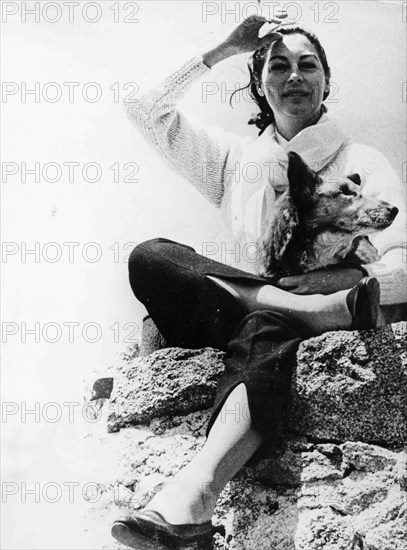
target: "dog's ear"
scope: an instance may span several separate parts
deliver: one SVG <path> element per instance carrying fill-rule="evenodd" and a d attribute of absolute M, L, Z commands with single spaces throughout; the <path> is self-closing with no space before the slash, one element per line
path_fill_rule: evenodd
<path fill-rule="evenodd" d="M 313 202 L 316 192 L 316 187 L 320 180 L 317 174 L 312 170 L 309 167 L 297 153 L 289 151 L 288 156 L 288 169 L 287 173 L 289 185 L 290 196 L 296 208 L 309 207 Z"/>
<path fill-rule="evenodd" d="M 347 176 L 346 177 L 354 183 L 359 186 L 361 185 L 361 179 L 359 175 L 360 174 L 355 173 Z"/>

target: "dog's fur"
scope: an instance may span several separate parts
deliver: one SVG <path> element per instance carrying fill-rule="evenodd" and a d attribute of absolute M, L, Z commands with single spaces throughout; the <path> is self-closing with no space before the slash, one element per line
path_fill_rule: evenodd
<path fill-rule="evenodd" d="M 357 255 L 361 243 L 366 251 L 370 247 L 374 257 L 377 252 L 366 236 L 390 226 L 399 211 L 388 203 L 362 194 L 360 188 L 361 179 L 357 173 L 342 179 L 325 181 L 309 168 L 300 156 L 293 152 L 289 152 L 288 175 L 289 186 L 286 192 L 277 200 L 273 217 L 267 233 L 260 243 L 261 261 L 262 269 L 260 274 L 275 280 L 288 275 L 301 274 L 317 269 L 337 264 L 350 265 L 361 265 L 363 258 Z"/>

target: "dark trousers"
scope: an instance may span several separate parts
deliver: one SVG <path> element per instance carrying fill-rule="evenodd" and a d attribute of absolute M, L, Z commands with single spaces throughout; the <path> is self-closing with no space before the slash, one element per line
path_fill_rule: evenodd
<path fill-rule="evenodd" d="M 267 280 L 204 257 L 196 253 L 193 248 L 167 239 L 160 238 L 141 243 L 133 251 L 129 260 L 130 284 L 135 295 L 145 306 L 169 346 L 178 346 L 186 348 L 212 347 L 225 351 L 225 371 L 219 381 L 215 403 L 207 430 L 207 434 L 229 394 L 238 384 L 244 383 L 247 391 L 252 427 L 263 436 L 262 450 L 257 456 L 267 453 L 278 443 L 284 430 L 284 422 L 292 372 L 296 364 L 296 352 L 302 339 L 312 336 L 308 329 L 284 314 L 270 310 L 261 310 L 249 313 L 229 292 L 209 279 L 208 274 L 250 285 L 268 284 Z M 248 414 L 246 410 L 224 412 L 230 415 Z"/>

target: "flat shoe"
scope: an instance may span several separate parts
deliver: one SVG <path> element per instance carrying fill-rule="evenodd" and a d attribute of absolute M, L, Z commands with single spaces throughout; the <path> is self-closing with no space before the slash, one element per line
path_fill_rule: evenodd
<path fill-rule="evenodd" d="M 352 323 L 349 330 L 364 330 L 376 328 L 379 315 L 380 293 L 380 285 L 376 278 L 372 277 L 364 277 L 356 286 L 351 289 L 346 298 L 346 302 L 349 310 L 352 316 Z"/>
<path fill-rule="evenodd" d="M 212 548 L 212 539 L 214 532 L 214 527 L 210 521 L 202 524 L 182 524 L 178 525 L 167 522 L 161 514 L 152 510 L 145 510 L 143 511 L 135 512 L 133 516 L 118 519 L 113 524 L 111 532 L 112 536 L 122 543 L 138 550 L 155 550 L 180 549 L 185 548 L 197 550 L 204 550 Z"/>

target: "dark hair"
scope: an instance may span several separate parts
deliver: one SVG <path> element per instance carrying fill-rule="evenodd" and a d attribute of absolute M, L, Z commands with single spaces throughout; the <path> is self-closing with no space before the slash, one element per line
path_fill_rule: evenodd
<path fill-rule="evenodd" d="M 269 49 L 271 45 L 269 44 L 258 49 L 253 53 L 248 63 L 248 67 L 250 75 L 250 81 L 248 85 L 241 89 L 249 88 L 249 94 L 260 109 L 260 113 L 251 117 L 247 124 L 255 124 L 260 130 L 259 135 L 272 123 L 275 121 L 274 114 L 266 98 L 260 95 L 258 91 L 257 86 L 260 81 L 266 57 Z M 329 84 L 331 76 L 331 71 L 327 59 L 325 51 L 316 35 L 311 31 L 300 26 L 295 25 L 282 25 L 273 29 L 283 35 L 301 34 L 307 37 L 310 42 L 314 45 L 324 70 L 326 82 Z M 326 105 L 321 105 L 322 113 L 327 111 Z M 329 91 L 324 93 L 323 101 L 328 97 Z"/>

